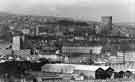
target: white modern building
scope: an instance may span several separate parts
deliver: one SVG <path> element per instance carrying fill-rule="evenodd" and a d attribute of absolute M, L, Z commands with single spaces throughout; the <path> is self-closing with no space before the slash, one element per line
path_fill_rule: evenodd
<path fill-rule="evenodd" d="M 13 50 L 20 50 L 20 36 L 13 36 L 12 47 Z"/>

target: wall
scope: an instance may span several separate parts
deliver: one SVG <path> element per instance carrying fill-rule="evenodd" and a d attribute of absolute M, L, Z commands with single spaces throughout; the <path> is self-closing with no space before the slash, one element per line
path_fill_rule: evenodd
<path fill-rule="evenodd" d="M 109 63 L 116 63 L 114 64 L 119 63 L 123 63 L 124 61 L 124 60 L 123 56 L 110 56 L 109 59 Z"/>
<path fill-rule="evenodd" d="M 41 82 L 135 82 L 135 80 L 84 80 L 80 81 L 68 80 L 45 80 Z"/>
<path fill-rule="evenodd" d="M 121 64 L 113 64 L 109 66 L 112 68 L 117 72 L 122 71 L 126 71 L 130 69 L 135 69 L 135 62 L 131 63 Z"/>
<path fill-rule="evenodd" d="M 24 56 L 23 55 L 27 56 L 31 55 L 30 52 L 32 52 L 28 49 L 24 49 L 26 50 L 15 50 L 14 53 L 16 55 Z M 11 55 L 12 54 L 12 50 L 8 49 L 10 50 L 6 49 L 8 50 L 4 50 L 0 49 L 0 55 L 4 55 L 2 56 L 7 55 Z"/>
<path fill-rule="evenodd" d="M 63 47 L 62 50 L 63 53 L 90 53 L 91 50 L 93 52 L 91 53 L 100 54 L 102 47 L 103 46 L 99 46 L 89 47 L 75 47 L 69 46 L 71 47 Z"/>
<path fill-rule="evenodd" d="M 124 56 L 125 54 L 125 61 L 135 61 L 135 51 L 128 51 L 124 53 L 122 52 L 117 52 L 117 55 L 120 56 Z"/>
<path fill-rule="evenodd" d="M 23 55 L 27 56 L 31 55 L 30 51 L 31 53 L 30 49 L 26 49 L 24 50 L 15 50 L 14 53 L 16 55 L 24 56 Z"/>
<path fill-rule="evenodd" d="M 4 55 L 2 56 L 6 55 L 10 55 L 12 53 L 11 50 L 6 50 L 0 49 L 0 55 Z"/>

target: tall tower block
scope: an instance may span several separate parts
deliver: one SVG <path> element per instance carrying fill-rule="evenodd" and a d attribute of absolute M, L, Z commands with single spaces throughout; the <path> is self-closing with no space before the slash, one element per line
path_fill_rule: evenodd
<path fill-rule="evenodd" d="M 34 32 L 35 36 L 37 36 L 39 35 L 39 29 L 38 25 L 35 29 L 34 27 L 35 34 Z"/>
<path fill-rule="evenodd" d="M 102 30 L 104 31 L 108 31 L 112 30 L 112 16 L 102 16 L 101 19 L 101 25 L 102 23 L 101 27 L 102 25 Z"/>
<path fill-rule="evenodd" d="M 110 24 L 111 26 L 112 22 L 112 16 L 102 16 L 101 20 L 102 18 L 102 23 L 106 25 L 109 25 Z"/>
<path fill-rule="evenodd" d="M 15 50 L 20 50 L 20 36 L 14 36 L 13 38 L 12 49 Z"/>

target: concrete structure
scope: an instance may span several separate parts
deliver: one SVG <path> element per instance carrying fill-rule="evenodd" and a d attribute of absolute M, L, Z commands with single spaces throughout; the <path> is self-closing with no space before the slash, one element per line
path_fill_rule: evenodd
<path fill-rule="evenodd" d="M 14 55 L 16 55 L 24 57 L 25 56 L 26 57 L 31 55 L 30 51 L 31 53 L 30 49 L 27 49 L 23 50 L 14 50 Z M 12 50 L 10 49 L 5 49 L 7 50 L 0 49 L 0 55 L 6 56 L 7 55 L 11 55 L 12 54 Z"/>
<path fill-rule="evenodd" d="M 102 23 L 105 25 L 111 25 L 112 27 L 112 16 L 102 16 L 101 20 L 102 18 Z"/>
<path fill-rule="evenodd" d="M 82 46 L 78 47 L 73 47 L 69 46 L 66 46 L 62 47 L 62 52 L 65 53 L 91 53 L 91 50 L 93 54 L 100 54 L 102 49 L 102 46 L 98 46 L 90 47 L 80 47 Z"/>
<path fill-rule="evenodd" d="M 110 56 L 109 59 L 109 63 L 114 64 L 119 64 L 122 63 L 120 64 L 124 63 L 124 59 L 123 56 Z"/>
<path fill-rule="evenodd" d="M 108 34 L 108 31 L 112 30 L 112 16 L 102 16 L 101 21 L 101 23 L 102 31 L 106 33 L 107 32 Z"/>
<path fill-rule="evenodd" d="M 5 50 L 1 49 L 0 50 L 0 55 L 3 56 L 10 55 L 12 52 L 12 50 L 8 49 Z"/>
<path fill-rule="evenodd" d="M 29 34 L 30 32 L 30 30 L 28 29 L 22 29 L 22 33 L 25 34 Z"/>
<path fill-rule="evenodd" d="M 99 66 L 95 65 L 97 66 L 93 65 L 86 65 L 72 64 L 44 64 L 46 65 L 42 66 L 41 70 L 43 71 L 41 72 L 48 72 L 63 73 L 75 74 L 79 74 L 83 73 L 89 77 L 91 77 L 95 78 L 95 71 L 100 68 L 104 69 L 105 70 L 109 68 L 109 66 Z"/>
<path fill-rule="evenodd" d="M 73 73 L 74 67 L 72 65 L 64 64 L 47 64 L 43 66 L 42 67 L 41 71 L 45 72 L 49 72 L 60 73 Z"/>
<path fill-rule="evenodd" d="M 39 27 L 36 27 L 35 30 L 35 35 L 38 36 L 39 34 Z"/>
<path fill-rule="evenodd" d="M 13 36 L 12 47 L 13 50 L 20 50 L 20 36 Z"/>
<path fill-rule="evenodd" d="M 126 71 L 133 71 L 135 74 L 135 63 L 128 63 L 124 64 L 112 64 L 109 66 L 115 70 L 115 72 Z"/>
<path fill-rule="evenodd" d="M 37 58 L 42 58 L 49 59 L 51 61 L 55 61 L 53 62 L 58 61 L 63 61 L 64 60 L 63 57 L 53 54 L 47 54 L 41 55 L 39 54 Z"/>
<path fill-rule="evenodd" d="M 127 62 L 135 62 L 135 51 L 126 51 L 125 53 L 121 52 L 117 52 L 118 57 L 119 56 L 123 56 L 124 58 L 124 61 Z M 124 56 L 125 56 L 126 57 L 124 57 Z"/>
<path fill-rule="evenodd" d="M 125 55 L 125 61 L 127 62 L 131 62 L 129 61 L 135 62 L 135 51 L 128 51 L 130 52 L 126 52 Z"/>
<path fill-rule="evenodd" d="M 14 53 L 16 55 L 23 56 L 21 57 L 25 56 L 26 56 L 26 57 L 31 55 L 31 50 L 29 49 L 26 49 L 22 50 L 15 50 Z"/>
<path fill-rule="evenodd" d="M 62 46 L 62 51 L 63 55 L 68 56 L 68 62 L 71 63 L 75 64 L 86 63 L 92 63 L 92 60 L 91 62 L 87 62 L 85 61 L 89 61 L 89 59 L 93 58 L 93 54 L 99 55 L 100 54 L 102 50 L 102 46 L 87 47 L 82 46 L 84 47 L 76 47 L 68 46 L 64 46 L 63 48 Z"/>

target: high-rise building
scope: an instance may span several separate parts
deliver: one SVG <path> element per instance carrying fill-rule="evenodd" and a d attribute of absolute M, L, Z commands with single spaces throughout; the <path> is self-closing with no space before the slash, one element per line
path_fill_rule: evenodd
<path fill-rule="evenodd" d="M 12 47 L 13 50 L 20 50 L 20 36 L 13 36 Z"/>
<path fill-rule="evenodd" d="M 105 25 L 112 25 L 112 16 L 102 16 L 102 23 Z"/>
<path fill-rule="evenodd" d="M 36 27 L 32 29 L 32 31 L 34 35 L 34 36 L 38 36 L 39 34 L 39 27 L 37 25 Z"/>
<path fill-rule="evenodd" d="M 39 27 L 36 27 L 36 36 L 40 35 L 39 34 Z"/>
<path fill-rule="evenodd" d="M 102 30 L 104 33 L 107 33 L 112 30 L 112 16 L 102 16 L 101 20 L 101 24 Z"/>

